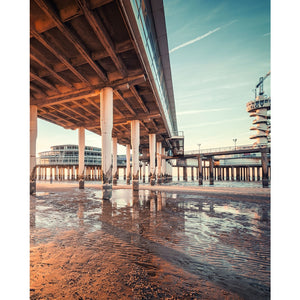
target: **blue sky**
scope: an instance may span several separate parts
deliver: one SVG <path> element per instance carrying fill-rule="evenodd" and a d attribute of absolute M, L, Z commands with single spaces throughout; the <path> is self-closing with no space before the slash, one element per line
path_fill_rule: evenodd
<path fill-rule="evenodd" d="M 197 143 L 201 143 L 201 149 L 234 145 L 232 138 L 237 138 L 237 145 L 251 144 L 255 141 L 248 139 L 251 134 L 249 129 L 253 122 L 246 111 L 246 103 L 254 98 L 253 90 L 258 81 L 260 76 L 264 76 L 270 69 L 270 4 L 268 0 L 243 1 L 229 0 L 225 1 L 215 0 L 164 0 L 165 12 L 172 74 L 177 116 L 178 129 L 184 131 L 185 139 L 185 150 L 191 150 L 198 149 Z M 78 143 L 77 130 L 67 130 L 39 119 L 38 126 L 37 152 L 48 150 L 52 144 Z M 101 137 L 86 130 L 86 144 L 101 147 Z M 265 82 L 265 92 L 270 96 L 270 77 Z M 119 146 L 118 151 L 125 154 L 125 147 Z"/>
<path fill-rule="evenodd" d="M 186 150 L 197 149 L 197 144 L 201 142 L 201 148 L 228 146 L 233 145 L 232 138 L 237 138 L 237 144 L 243 145 L 254 143 L 249 139 L 250 133 L 251 119 L 246 111 L 246 103 L 254 98 L 253 90 L 260 77 L 265 75 L 270 69 L 270 2 L 266 0 L 246 1 L 190 0 L 186 1 L 178 0 L 164 0 L 171 66 L 179 130 L 183 130 L 185 135 L 185 146 Z M 270 77 L 265 81 L 264 88 L 265 92 L 270 96 Z"/>

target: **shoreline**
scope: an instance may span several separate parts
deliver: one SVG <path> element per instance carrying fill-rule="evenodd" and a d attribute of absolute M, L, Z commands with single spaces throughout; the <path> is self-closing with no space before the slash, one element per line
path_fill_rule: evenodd
<path fill-rule="evenodd" d="M 200 186 L 158 185 L 151 186 L 150 184 L 140 184 L 139 188 L 142 190 L 156 191 L 172 193 L 188 194 L 195 195 L 205 195 L 218 197 L 233 198 L 238 198 L 238 200 L 242 200 L 254 202 L 259 202 L 262 200 L 269 202 L 271 197 L 270 188 L 244 187 L 226 187 L 204 186 Z M 42 192 L 51 191 L 55 190 L 56 192 L 72 189 L 78 189 L 78 182 L 56 182 L 52 183 L 46 182 L 37 182 L 37 192 Z M 113 190 L 126 189 L 132 189 L 132 185 L 120 184 L 118 185 L 113 185 L 112 188 Z M 85 188 L 97 188 L 102 189 L 102 183 L 91 183 L 85 182 Z"/>

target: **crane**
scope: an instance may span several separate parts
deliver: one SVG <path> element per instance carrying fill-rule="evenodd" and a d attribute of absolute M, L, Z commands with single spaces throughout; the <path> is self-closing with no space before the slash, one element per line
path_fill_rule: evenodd
<path fill-rule="evenodd" d="M 255 99 L 256 97 L 256 90 L 259 86 L 259 95 L 263 95 L 264 94 L 263 87 L 263 82 L 270 74 L 270 70 L 264 77 L 260 77 L 259 79 L 259 83 L 256 85 L 255 90 Z"/>

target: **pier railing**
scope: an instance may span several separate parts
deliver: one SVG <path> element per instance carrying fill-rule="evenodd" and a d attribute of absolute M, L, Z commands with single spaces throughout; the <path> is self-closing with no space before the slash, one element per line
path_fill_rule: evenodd
<path fill-rule="evenodd" d="M 256 145 L 251 144 L 251 145 L 232 146 L 224 147 L 213 148 L 205 149 L 200 149 L 200 153 L 198 148 L 198 150 L 191 150 L 185 151 L 185 154 L 191 155 L 196 154 L 206 154 L 223 152 L 236 151 L 241 151 L 259 149 L 268 148 L 268 146 L 264 145 Z"/>

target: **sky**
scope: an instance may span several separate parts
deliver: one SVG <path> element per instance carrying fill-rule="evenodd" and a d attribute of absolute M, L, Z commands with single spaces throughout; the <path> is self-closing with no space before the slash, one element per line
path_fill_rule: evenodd
<path fill-rule="evenodd" d="M 241 1 L 231 0 L 224 1 L 216 0 L 164 0 L 166 23 L 169 47 L 171 68 L 177 115 L 178 130 L 184 132 L 185 140 L 185 150 L 198 150 L 197 144 L 201 144 L 201 149 L 230 146 L 234 145 L 233 138 L 237 138 L 237 145 L 248 145 L 255 141 L 250 140 L 252 120 L 246 110 L 246 103 L 254 99 L 254 88 L 260 77 L 270 71 L 270 0 Z M 39 119 L 38 124 L 37 152 L 49 150 L 50 146 L 69 143 L 74 144 L 78 143 L 78 137 L 77 130 L 66 130 L 60 127 Z M 86 130 L 86 145 L 101 147 L 101 137 Z M 265 92 L 270 95 L 270 77 L 264 82 Z M 119 145 L 118 152 L 125 153 L 125 147 Z"/>
<path fill-rule="evenodd" d="M 250 140 L 252 120 L 246 110 L 246 103 L 254 99 L 254 89 L 261 76 L 265 76 L 270 70 L 270 0 L 237 1 L 233 0 L 222 1 L 218 0 L 190 0 L 186 1 L 178 0 L 164 0 L 167 32 L 178 125 L 179 129 L 185 132 L 185 150 L 193 150 L 198 148 L 196 144 L 201 144 L 202 149 L 234 145 L 233 138 L 237 138 L 237 145 L 251 145 L 255 140 Z M 270 77 L 264 81 L 264 91 L 270 96 Z"/>

